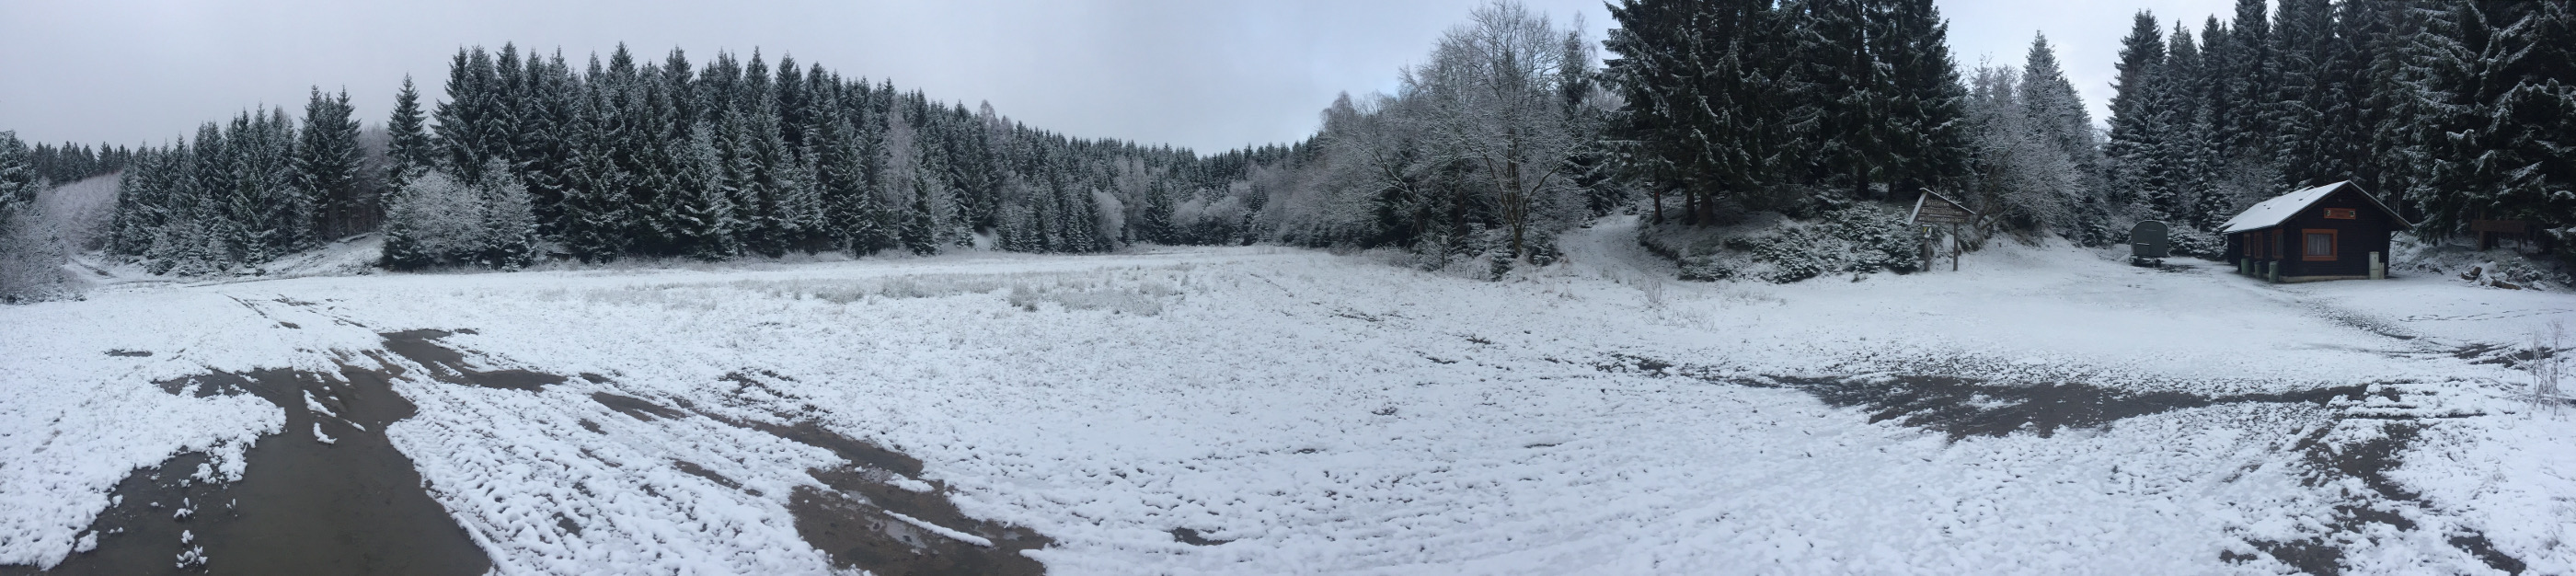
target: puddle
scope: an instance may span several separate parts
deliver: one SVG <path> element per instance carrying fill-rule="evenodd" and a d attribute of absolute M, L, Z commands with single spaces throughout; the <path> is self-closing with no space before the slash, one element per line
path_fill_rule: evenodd
<path fill-rule="evenodd" d="M 163 382 L 164 391 L 200 395 L 250 393 L 281 407 L 287 416 L 283 432 L 260 437 L 247 451 L 244 477 L 233 483 L 213 484 L 206 454 L 184 453 L 128 476 L 111 492 L 114 504 L 94 521 L 89 532 L 99 534 L 95 550 L 74 554 L 46 574 L 481 574 L 491 569 L 490 560 L 427 492 L 408 458 L 393 447 L 383 434 L 385 426 L 414 414 L 415 406 L 391 390 L 386 372 L 343 365 L 336 376 L 276 369 L 240 374 L 215 373 Z M 34 573 L 31 567 L 0 567 L 0 574 Z M 308 397 L 327 411 L 308 409 Z M 317 431 L 333 443 L 317 442 Z"/>
<path fill-rule="evenodd" d="M 504 389 L 535 391 L 567 380 L 561 376 L 518 369 L 482 371 L 469 367 L 463 353 L 434 341 L 457 333 L 474 334 L 471 330 L 450 331 L 428 329 L 381 333 L 385 349 L 430 369 L 427 376 L 441 382 Z"/>
<path fill-rule="evenodd" d="M 1049 547 L 1055 542 L 1037 531 L 969 517 L 947 499 L 947 486 L 919 479 L 923 464 L 918 459 L 837 433 L 809 421 L 790 426 L 709 416 L 729 424 L 762 431 L 784 439 L 832 451 L 847 461 L 843 466 L 810 469 L 807 473 L 830 490 L 799 486 L 790 495 L 788 507 L 800 535 L 811 545 L 827 554 L 836 567 L 861 569 L 885 576 L 932 575 L 1044 575 L 1044 565 L 1020 552 Z"/>

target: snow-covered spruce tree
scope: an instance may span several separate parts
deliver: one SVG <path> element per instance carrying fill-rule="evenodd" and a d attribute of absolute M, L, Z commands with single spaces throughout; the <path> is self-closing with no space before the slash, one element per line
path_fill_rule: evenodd
<path fill-rule="evenodd" d="M 2406 197 L 2420 212 L 2418 233 L 2438 238 L 2466 230 L 2467 224 L 2492 208 L 2507 168 L 2487 160 L 2500 146 L 2492 110 L 2513 84 L 2500 76 L 2501 63 L 2514 48 L 2500 38 L 2516 5 L 2502 2 L 2460 2 L 2426 18 L 2423 32 L 2415 35 L 2413 50 L 2420 65 L 2407 73 L 2420 101 L 2409 138 L 2422 158 L 2414 169 L 2419 175 Z"/>
<path fill-rule="evenodd" d="M 491 54 L 476 46 L 470 50 L 460 49 L 452 58 L 446 88 L 447 100 L 436 105 L 430 115 L 437 121 L 434 129 L 437 164 L 455 177 L 471 180 L 481 177 L 479 172 L 490 158 L 507 158 L 509 137 L 516 129 L 503 102 L 504 88 Z"/>
<path fill-rule="evenodd" d="M 1762 191 L 1780 180 L 1779 154 L 1789 129 L 1777 82 L 1786 72 L 1779 48 L 1788 45 L 1786 18 L 1772 10 L 1770 2 L 1739 0 L 1688 2 L 1668 0 L 1625 0 L 1610 11 L 1621 27 L 1613 30 L 1604 45 L 1619 57 L 1609 62 L 1606 75 L 1627 104 L 1612 126 L 1631 170 L 1650 194 L 1653 221 L 1665 221 L 1663 195 L 1680 195 L 1683 223 L 1714 222 L 1721 200 L 1757 210 L 1772 207 Z"/>
<path fill-rule="evenodd" d="M 868 168 L 870 152 L 865 136 L 848 117 L 842 102 L 837 80 L 819 73 L 809 77 L 819 85 L 817 124 L 808 131 L 816 141 L 815 175 L 825 212 L 823 217 L 832 237 L 830 246 L 850 251 L 853 256 L 866 256 L 894 245 L 887 229 L 882 199 L 872 184 Z"/>
<path fill-rule="evenodd" d="M 7 233 L 8 222 L 34 204 L 39 180 L 27 146 L 17 137 L 15 131 L 0 131 L 0 233 Z"/>
<path fill-rule="evenodd" d="M 2494 71 L 2511 82 L 2492 110 L 2493 156 L 2487 161 L 2503 170 L 2503 178 L 2487 212 L 2492 217 L 2526 219 L 2562 241 L 2576 240 L 2576 2 L 2562 0 L 2524 4 L 2516 24 L 2504 30 L 2500 42 L 2509 48 Z"/>
<path fill-rule="evenodd" d="M 629 231 L 632 203 L 628 195 L 627 174 L 618 163 L 616 147 L 624 141 L 622 115 L 616 110 L 620 99 L 614 88 L 596 80 L 586 85 L 575 106 L 571 136 L 566 143 L 571 146 L 556 234 L 557 239 L 572 256 L 591 263 L 610 262 L 624 255 L 630 245 Z M 599 61 L 595 56 L 591 61 L 592 76 L 599 79 Z"/>
<path fill-rule="evenodd" d="M 1798 125 L 1787 144 L 1802 165 L 1794 175 L 1806 183 L 1847 190 L 1855 198 L 1871 197 L 1870 184 L 1880 179 L 1879 169 L 1885 162 L 1883 108 L 1891 91 L 1867 43 L 1872 31 L 1871 7 L 1861 0 L 1809 0 L 1785 4 L 1793 19 L 1789 24 L 1795 44 L 1794 53 L 1801 55 L 1787 69 L 1791 121 Z"/>
<path fill-rule="evenodd" d="M 575 166 L 573 136 L 578 132 L 576 110 L 582 91 L 560 52 L 542 61 L 532 50 L 521 67 L 514 104 L 517 131 L 513 140 L 513 168 L 528 188 L 541 234 L 555 234 L 563 220 L 561 206 Z"/>
<path fill-rule="evenodd" d="M 773 92 L 765 90 L 753 96 L 756 102 L 746 119 L 749 149 L 744 159 L 748 166 L 751 191 L 746 194 L 744 243 L 749 251 L 772 257 L 782 256 L 796 244 L 797 229 L 792 214 L 791 186 L 802 186 L 802 182 L 792 175 L 798 161 L 794 150 L 789 147 L 781 129 Z M 760 63 L 756 58 L 751 67 L 755 82 L 764 77 Z"/>
<path fill-rule="evenodd" d="M 531 197 L 524 183 L 498 159 L 487 160 L 483 179 L 474 186 L 481 210 L 480 237 L 476 243 L 474 263 L 484 267 L 505 270 L 516 270 L 534 263 L 538 256 L 538 230 Z"/>
<path fill-rule="evenodd" d="M 678 188 L 679 200 L 672 213 L 673 237 L 681 254 L 707 261 L 718 261 L 731 258 L 741 253 L 736 236 L 736 210 L 733 204 L 734 191 L 724 176 L 725 167 L 716 149 L 714 132 L 701 124 L 692 133 L 678 171 Z"/>
<path fill-rule="evenodd" d="M 293 161 L 294 182 L 305 203 L 313 207 L 313 221 L 306 225 L 310 230 L 293 248 L 308 249 L 329 238 L 356 231 L 355 224 L 366 207 L 360 205 L 362 152 L 359 148 L 359 127 L 345 91 L 334 97 L 327 97 L 314 86 L 305 113 L 305 120 Z"/>
<path fill-rule="evenodd" d="M 649 66 L 620 75 L 612 63 L 611 73 L 624 87 L 626 103 L 620 112 L 625 123 L 617 153 L 619 167 L 626 173 L 627 194 L 631 203 L 627 231 L 634 252 L 650 255 L 670 255 L 678 253 L 673 212 L 679 204 L 678 176 L 679 156 L 686 143 L 672 140 L 681 130 L 672 125 L 678 113 L 667 85 L 661 81 L 659 68 Z"/>
<path fill-rule="evenodd" d="M 2019 99 L 2039 135 L 2048 141 L 2080 169 L 2090 172 L 2099 163 L 2098 143 L 2078 91 L 2066 79 L 2051 46 L 2043 34 L 2035 37 L 2022 72 Z"/>
<path fill-rule="evenodd" d="M 389 188 L 398 189 L 414 175 L 432 166 L 436 156 L 433 142 L 426 128 L 422 110 L 419 105 L 417 91 L 410 77 L 406 75 L 402 89 L 396 94 L 395 106 L 387 123 L 386 180 Z"/>
<path fill-rule="evenodd" d="M 2144 202 L 2150 204 L 2160 203 L 2157 198 L 2169 197 L 2171 191 L 2160 167 L 2154 165 L 2156 153 L 2169 118 L 2159 116 L 2170 111 L 2154 101 L 2162 87 L 2151 83 L 2166 78 L 2161 72 L 2168 52 L 2160 24 L 2150 12 L 2142 11 L 2134 15 L 2131 31 L 2122 40 L 2113 95 L 2110 101 L 2109 132 L 2103 150 L 2106 184 L 2103 194 L 2104 201 L 2121 204 Z"/>
<path fill-rule="evenodd" d="M 1881 14 L 1881 31 L 1873 36 L 1873 52 L 1886 69 L 1888 96 L 1883 112 L 1881 144 L 1887 157 L 1879 172 L 1891 188 L 1892 198 L 1909 198 L 1920 188 L 1935 187 L 1947 189 L 1958 184 L 1967 171 L 1965 88 L 1946 42 L 1946 24 L 1932 0 L 1893 0 Z"/>
<path fill-rule="evenodd" d="M 2089 246 L 2108 241 L 2109 210 L 2100 198 L 2081 193 L 2082 169 L 2059 147 L 2060 143 L 2043 120 L 2032 117 L 2021 97 L 2029 92 L 2020 86 L 2021 72 L 2010 68 L 1984 67 L 1972 77 L 1968 109 L 1973 169 L 1964 200 L 1982 212 L 2001 217 L 2006 225 L 2033 230 L 2055 230 Z"/>

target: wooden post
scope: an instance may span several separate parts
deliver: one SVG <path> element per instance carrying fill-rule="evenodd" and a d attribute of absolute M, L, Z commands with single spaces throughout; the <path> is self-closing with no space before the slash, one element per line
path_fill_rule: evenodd
<path fill-rule="evenodd" d="M 1958 272 L 1961 253 L 1964 248 L 1963 240 L 1957 235 L 1955 226 L 1952 234 L 1953 246 L 1951 257 L 1953 266 L 1951 271 Z"/>

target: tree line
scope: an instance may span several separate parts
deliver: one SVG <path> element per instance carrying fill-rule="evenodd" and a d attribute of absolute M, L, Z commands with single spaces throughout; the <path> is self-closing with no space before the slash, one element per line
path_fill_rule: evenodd
<path fill-rule="evenodd" d="M 38 143 L 27 150 L 27 160 L 36 177 L 50 184 L 62 184 L 102 175 L 114 174 L 131 162 L 133 149 L 123 146 L 114 146 L 104 143 L 95 147 L 67 142 L 60 145 Z"/>
<path fill-rule="evenodd" d="M 1860 201 L 1909 202 L 1919 190 L 1940 190 L 1979 208 L 1985 230 L 2058 234 L 2088 246 L 2112 243 L 2135 220 L 2176 221 L 2178 249 L 2213 248 L 2211 229 L 2248 203 L 2295 188 L 2350 178 L 2394 201 L 2432 237 L 2459 232 L 2471 218 L 2522 218 L 2559 231 L 2576 224 L 2576 157 L 2558 136 L 2576 131 L 2570 1 L 2360 2 L 2241 0 L 2235 17 L 2190 27 L 2139 13 L 2122 48 L 2107 129 L 2098 131 L 2044 36 L 2018 65 L 1961 66 L 1948 51 L 1945 22 L 1931 0 L 1622 0 L 1610 7 L 1617 26 L 1599 42 L 1508 1 L 1477 8 L 1402 76 L 1394 94 L 1343 95 L 1321 112 L 1318 133 L 1302 141 L 1201 155 L 1187 149 L 1061 136 L 976 108 L 782 58 L 722 53 L 698 63 L 677 49 L 655 62 L 621 47 L 576 67 L 559 53 L 465 47 L 451 57 L 441 95 L 424 97 L 407 79 L 381 129 L 362 130 L 341 96 L 315 91 L 300 118 L 268 108 L 202 126 L 191 140 L 137 150 L 37 147 L 41 180 L 125 168 L 111 251 L 173 271 L 242 269 L 352 233 L 383 231 L 387 265 L 519 267 L 551 257 L 601 262 L 630 257 L 721 259 L 819 253 L 934 253 L 966 246 L 1029 252 L 1099 252 L 1134 243 L 1244 243 L 1405 248 L 1435 267 L 1462 260 L 1546 263 L 1559 233 L 1639 199 L 1652 222 L 1716 226 L 1760 210 L 1806 215 Z"/>
<path fill-rule="evenodd" d="M 1248 148 L 1203 157 L 1184 149 L 1061 136 L 1000 117 L 988 105 L 974 110 L 781 57 L 774 68 L 755 51 L 747 60 L 724 53 L 699 66 L 676 49 L 659 63 L 638 61 L 624 46 L 576 71 L 561 54 L 541 55 L 506 45 L 499 50 L 462 49 L 452 58 L 442 100 L 427 105 L 408 79 L 380 136 L 361 133 L 342 96 L 315 94 L 300 124 L 281 110 L 246 112 L 227 125 L 207 124 L 192 141 L 138 151 L 117 211 L 115 252 L 154 263 L 155 269 L 200 272 L 253 266 L 345 233 L 382 229 L 386 264 L 400 269 L 446 264 L 514 268 L 551 256 L 602 262 L 633 256 L 727 259 L 746 255 L 920 253 L 972 245 L 1024 252 L 1098 252 L 1132 242 L 1198 243 L 1251 241 L 1251 223 L 1263 200 L 1239 183 L 1254 167 L 1291 155 L 1292 146 Z"/>
<path fill-rule="evenodd" d="M 1980 65 L 1961 78 L 1942 44 L 1946 26 L 1926 0 L 1626 0 L 1611 7 L 1620 24 L 1605 44 L 1615 55 L 1605 74 L 1625 103 L 1608 135 L 1634 185 L 1655 196 L 1678 195 L 1688 224 L 1721 219 L 1732 210 L 1794 210 L 1801 204 L 1878 197 L 1901 199 L 1918 187 L 1949 191 L 1980 209 L 1992 229 L 2055 233 L 2089 246 L 2121 241 L 2128 224 L 2149 218 L 2177 223 L 2179 249 L 2216 250 L 2215 228 L 2248 204 L 2295 189 L 2350 179 L 2396 205 L 2431 239 L 2461 233 L 2472 219 L 2522 219 L 2559 236 L 2576 229 L 2576 153 L 2563 136 L 2576 131 L 2576 9 L 2570 1 L 2380 1 L 2240 0 L 2231 21 L 2211 17 L 2196 27 L 2139 12 L 2120 52 L 2107 130 L 2096 130 L 2043 36 L 2020 65 Z"/>
<path fill-rule="evenodd" d="M 2138 13 L 2121 52 L 2104 156 L 2105 199 L 2134 207 L 2137 217 L 2172 219 L 2210 230 L 2250 201 L 2291 189 L 2351 180 L 2397 205 L 2430 236 L 2457 234 L 2473 219 L 2520 219 L 2563 236 L 2576 222 L 2576 151 L 2566 141 L 2576 130 L 2576 1 L 2282 1 L 2269 14 L 2262 0 L 2240 0 L 2231 22 L 2209 17 L 2197 32 L 2177 21 L 2169 30 L 2150 13 Z"/>

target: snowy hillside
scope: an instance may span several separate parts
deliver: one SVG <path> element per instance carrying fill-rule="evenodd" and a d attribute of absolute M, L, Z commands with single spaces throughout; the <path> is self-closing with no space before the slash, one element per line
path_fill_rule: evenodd
<path fill-rule="evenodd" d="M 316 277 L 191 286 L 118 284 L 81 301 L 0 308 L 0 485 L 0 563 L 98 566 L 147 548 L 159 564 L 251 565 L 252 499 L 207 494 L 256 490 L 263 465 L 296 449 L 326 456 L 391 447 L 497 573 L 822 573 L 853 568 L 912 573 L 929 557 L 985 573 L 1439 573 L 2255 573 L 2342 568 L 2349 573 L 2576 571 L 2564 530 L 2576 516 L 2576 420 L 2523 403 L 2510 348 L 2539 322 L 2576 315 L 2576 297 L 2423 278 L 2283 286 L 2255 283 L 2210 266 L 2142 270 L 2083 249 L 2004 247 L 1968 257 L 1962 271 L 1788 284 L 1665 282 L 1672 270 L 1633 245 L 1634 222 L 1614 220 L 1567 238 L 1567 262 L 1491 282 L 1422 273 L 1371 258 L 1272 248 L 1210 248 L 1078 257 L 992 254 L 693 269 Z M 168 462 L 197 481 L 181 514 L 116 499 Z M 96 534 L 115 522 L 176 528 Z"/>

